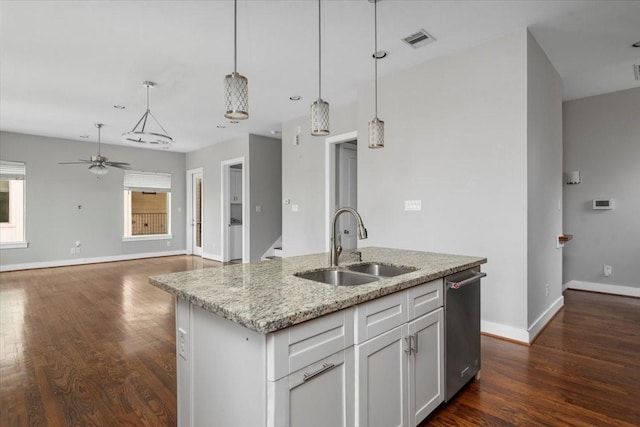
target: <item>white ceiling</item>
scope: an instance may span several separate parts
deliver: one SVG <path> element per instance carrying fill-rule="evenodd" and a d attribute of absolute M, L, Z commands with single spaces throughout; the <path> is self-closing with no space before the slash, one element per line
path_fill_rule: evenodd
<path fill-rule="evenodd" d="M 93 143 L 97 138 L 94 122 L 103 122 L 102 142 L 121 145 L 120 134 L 132 128 L 145 110 L 144 79 L 158 83 L 151 91 L 151 110 L 175 141 L 172 151 L 187 152 L 248 133 L 267 135 L 280 128 L 283 121 L 307 115 L 310 103 L 318 97 L 317 4 L 316 0 L 239 0 L 238 5 L 238 71 L 250 80 L 250 119 L 233 125 L 223 118 L 223 77 L 233 70 L 233 1 L 0 1 L 0 130 L 78 140 L 85 133 Z M 630 46 L 640 40 L 640 1 L 453 1 L 385 0 L 378 3 L 379 47 L 391 53 L 378 64 L 381 76 L 529 27 L 564 80 L 564 99 L 577 98 L 640 86 L 633 76 L 632 64 L 640 62 L 640 49 Z M 365 0 L 323 0 L 323 98 L 335 106 L 355 101 L 358 87 L 373 79 L 373 5 Z M 415 50 L 400 39 L 420 29 L 428 30 L 438 42 Z M 290 95 L 302 95 L 302 101 L 290 102 Z M 127 106 L 123 111 L 112 108 L 116 104 Z M 469 77 L 473 79 L 473 64 L 469 64 Z"/>

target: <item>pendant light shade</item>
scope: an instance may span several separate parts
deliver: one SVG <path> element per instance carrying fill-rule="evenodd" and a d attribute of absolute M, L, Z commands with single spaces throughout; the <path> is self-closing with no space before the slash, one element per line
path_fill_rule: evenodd
<path fill-rule="evenodd" d="M 377 63 L 379 59 L 377 54 L 378 50 L 377 45 L 377 0 L 372 0 L 374 4 L 374 58 L 375 82 L 374 80 L 375 88 L 375 117 L 369 124 L 369 140 L 368 144 L 369 148 L 380 148 L 384 147 L 384 122 L 378 118 L 377 111 L 377 88 Z"/>
<path fill-rule="evenodd" d="M 329 134 L 329 103 L 323 100 L 321 96 L 321 66 L 322 62 L 321 49 L 321 0 L 318 0 L 318 28 L 319 64 L 318 80 L 319 82 L 319 95 L 317 100 L 312 103 L 311 108 L 311 136 L 324 136 Z"/>
<path fill-rule="evenodd" d="M 132 143 L 147 144 L 161 147 L 167 149 L 171 147 L 173 143 L 173 139 L 168 135 L 166 131 L 152 113 L 149 106 L 149 89 L 155 86 L 154 82 L 146 81 L 142 85 L 146 87 L 147 95 L 147 107 L 145 112 L 131 131 L 122 134 L 122 138 L 124 143 Z M 151 117 L 156 124 L 158 129 L 152 130 L 148 126 L 151 122 L 148 117 Z"/>
<path fill-rule="evenodd" d="M 234 0 L 234 69 L 233 73 L 226 75 L 224 80 L 225 96 L 225 112 L 224 116 L 229 119 L 236 120 L 241 120 L 248 119 L 249 115 L 248 100 L 248 79 L 237 72 L 237 0 Z"/>

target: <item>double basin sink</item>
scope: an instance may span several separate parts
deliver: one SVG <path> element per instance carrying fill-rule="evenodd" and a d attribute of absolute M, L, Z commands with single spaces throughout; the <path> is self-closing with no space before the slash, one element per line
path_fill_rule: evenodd
<path fill-rule="evenodd" d="M 393 277 L 418 270 L 414 267 L 400 266 L 388 264 L 376 263 L 364 263 L 355 265 L 342 267 L 333 267 L 321 270 L 306 272 L 296 273 L 295 276 L 305 279 L 337 286 L 355 286 L 374 282 L 386 278 Z"/>

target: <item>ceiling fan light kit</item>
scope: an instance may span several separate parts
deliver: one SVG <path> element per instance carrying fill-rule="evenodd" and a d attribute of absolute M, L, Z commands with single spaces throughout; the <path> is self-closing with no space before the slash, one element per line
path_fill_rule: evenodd
<path fill-rule="evenodd" d="M 226 75 L 224 81 L 225 103 L 225 112 L 224 116 L 229 119 L 238 120 L 243 120 L 248 119 L 249 115 L 248 100 L 248 79 L 237 72 L 237 0 L 234 0 L 234 69 L 233 73 Z"/>
<path fill-rule="evenodd" d="M 132 143 L 145 144 L 157 146 L 167 149 L 171 147 L 174 141 L 169 135 L 150 110 L 149 105 L 149 88 L 155 87 L 155 83 L 149 81 L 145 81 L 141 84 L 147 89 L 147 107 L 145 112 L 136 124 L 131 131 L 123 133 L 122 136 L 123 142 L 128 143 Z M 154 132 L 148 130 L 147 126 L 150 116 L 160 129 Z"/>

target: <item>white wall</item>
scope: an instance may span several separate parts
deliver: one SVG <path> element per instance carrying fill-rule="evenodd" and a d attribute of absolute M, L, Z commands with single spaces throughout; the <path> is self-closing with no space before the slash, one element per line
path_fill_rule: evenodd
<path fill-rule="evenodd" d="M 563 305 L 562 288 L 562 250 L 557 248 L 557 236 L 562 234 L 562 82 L 559 75 L 531 34 L 528 34 L 527 61 L 527 133 L 528 231 L 528 311 L 528 328 L 536 333 L 543 322 L 536 322 L 542 316 L 550 317 Z"/>
<path fill-rule="evenodd" d="M 386 124 L 385 147 L 379 150 L 369 150 L 363 137 L 359 142 L 359 208 L 369 232 L 369 244 L 373 245 L 488 257 L 488 264 L 482 267 L 489 275 L 482 283 L 482 317 L 484 325 L 498 324 L 520 331 L 527 329 L 527 189 L 526 34 L 524 30 L 517 33 L 422 65 L 379 81 L 379 116 Z M 370 85 L 361 91 L 359 106 L 359 135 L 367 135 L 367 122 L 373 118 L 373 92 Z M 404 212 L 404 200 L 422 200 L 422 212 Z"/>
<path fill-rule="evenodd" d="M 564 231 L 574 235 L 573 240 L 567 243 L 564 250 L 564 283 L 586 282 L 592 285 L 592 290 L 610 291 L 640 296 L 640 101 L 640 87 L 622 91 L 565 102 L 563 106 L 564 120 L 564 170 L 580 170 L 581 183 L 577 185 L 564 185 Z M 592 210 L 592 198 L 613 198 L 614 210 Z M 604 264 L 613 266 L 613 274 L 607 278 L 603 273 Z"/>
<path fill-rule="evenodd" d="M 325 149 L 325 138 L 310 136 L 310 121 L 308 116 L 282 124 L 282 199 L 290 199 L 290 205 L 283 205 L 282 214 L 282 232 L 283 254 L 288 257 L 325 251 L 326 232 L 325 227 L 325 167 L 324 163 Z M 330 123 L 331 135 L 336 135 L 356 130 L 357 126 L 355 105 L 338 107 L 332 106 L 330 112 Z M 300 127 L 299 145 L 293 146 L 293 140 Z M 298 206 L 298 212 L 291 211 L 294 204 Z"/>
<path fill-rule="evenodd" d="M 0 132 L 1 159 L 26 162 L 26 238 L 30 246 L 25 249 L 3 249 L 0 254 L 2 268 L 73 264 L 93 260 L 134 258 L 141 254 L 168 254 L 185 250 L 185 154 L 102 144 L 102 154 L 115 161 L 129 162 L 134 170 L 165 172 L 172 174 L 172 196 L 171 229 L 174 239 L 164 240 L 122 242 L 124 229 L 123 182 L 123 171 L 113 168 L 99 179 L 89 172 L 86 165 L 61 165 L 57 163 L 86 158 L 97 153 L 97 144 L 6 132 Z M 81 241 L 81 254 L 70 255 L 70 248 L 74 246 L 76 241 Z"/>

